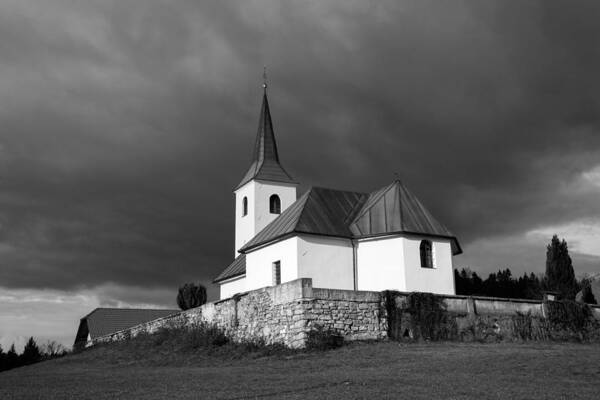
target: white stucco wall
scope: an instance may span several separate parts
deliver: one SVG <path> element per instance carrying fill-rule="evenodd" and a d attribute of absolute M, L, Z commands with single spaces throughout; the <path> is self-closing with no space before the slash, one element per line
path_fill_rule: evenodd
<path fill-rule="evenodd" d="M 354 288 L 353 265 L 353 251 L 351 241 L 348 239 L 332 238 L 319 236 L 301 235 L 298 238 L 298 278 L 312 278 L 314 287 L 324 288 L 352 290 Z"/>
<path fill-rule="evenodd" d="M 298 237 L 292 237 L 287 239 L 256 250 L 246 254 L 246 290 L 252 290 L 268 286 L 273 286 L 273 262 L 280 261 L 281 265 L 281 283 L 296 279 L 298 279 Z"/>
<path fill-rule="evenodd" d="M 256 212 L 253 206 L 251 205 L 255 203 L 255 181 L 250 181 L 235 192 L 235 239 L 234 258 L 239 255 L 238 250 L 240 248 L 255 235 L 255 216 Z M 248 213 L 246 216 L 242 216 L 243 208 L 243 198 L 247 196 L 248 202 Z"/>
<path fill-rule="evenodd" d="M 247 291 L 246 286 L 246 280 L 245 276 L 241 276 L 224 282 L 219 283 L 220 287 L 220 299 L 224 299 L 232 297 L 235 293 L 242 293 Z"/>
<path fill-rule="evenodd" d="M 420 261 L 420 243 L 423 238 L 405 235 L 371 239 L 364 239 L 357 242 L 357 278 L 358 290 L 378 291 L 389 290 L 430 292 L 441 294 L 455 294 L 450 239 L 431 239 L 434 268 L 422 268 Z M 246 255 L 246 268 L 245 291 L 273 285 L 273 262 L 281 261 L 281 283 L 300 278 L 312 278 L 314 287 L 350 290 L 354 288 L 353 253 L 352 243 L 349 239 L 332 238 L 307 235 L 299 235 L 251 252 Z M 222 289 L 222 292 L 235 289 Z"/>
<path fill-rule="evenodd" d="M 440 294 L 455 294 L 453 269 L 451 244 L 449 239 L 429 239 L 432 243 L 432 255 L 434 268 L 421 268 L 420 253 L 420 242 L 426 238 L 414 237 L 407 237 L 403 239 L 404 245 L 404 262 L 406 270 L 405 276 L 407 291 L 413 291 L 428 292 Z"/>
<path fill-rule="evenodd" d="M 406 291 L 406 283 L 404 271 L 403 237 L 388 237 L 384 239 L 375 239 L 359 241 L 357 247 L 357 276 L 358 290 L 368 290 L 372 291 L 393 290 Z"/>
<path fill-rule="evenodd" d="M 358 289 L 379 291 L 384 290 L 417 291 L 444 294 L 454 294 L 454 282 L 450 241 L 446 239 L 431 239 L 434 268 L 421 268 L 420 255 L 420 244 L 423 237 L 409 236 L 396 236 L 358 241 L 357 251 Z"/>
<path fill-rule="evenodd" d="M 269 208 L 269 199 L 271 195 L 276 194 L 280 197 L 281 203 L 281 213 L 296 201 L 296 185 L 292 184 L 261 181 L 255 181 L 255 208 L 256 212 L 255 217 L 255 234 L 259 232 L 268 224 L 278 217 L 279 214 L 271 214 Z"/>
<path fill-rule="evenodd" d="M 282 212 L 296 201 L 296 185 L 293 184 L 252 180 L 235 191 L 235 245 L 234 258 L 239 255 L 237 251 L 269 223 L 273 221 L 279 214 L 271 214 L 269 208 L 269 199 L 271 195 L 276 194 L 280 197 Z M 246 195 L 248 199 L 248 215 L 242 216 L 243 204 L 243 199 Z"/>

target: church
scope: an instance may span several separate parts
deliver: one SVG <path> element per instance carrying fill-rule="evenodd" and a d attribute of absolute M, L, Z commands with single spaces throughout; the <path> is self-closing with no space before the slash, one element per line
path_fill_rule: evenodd
<path fill-rule="evenodd" d="M 313 187 L 297 198 L 297 183 L 282 166 L 278 153 L 265 85 L 252 163 L 235 190 L 235 244 L 234 261 L 213 280 L 220 286 L 220 299 L 229 298 L 236 294 L 301 278 L 312 278 L 313 287 L 334 289 L 380 291 L 387 290 L 430 292 L 440 294 L 455 294 L 452 257 L 462 252 L 457 238 L 429 212 L 409 189 L 399 180 L 369 193 Z"/>

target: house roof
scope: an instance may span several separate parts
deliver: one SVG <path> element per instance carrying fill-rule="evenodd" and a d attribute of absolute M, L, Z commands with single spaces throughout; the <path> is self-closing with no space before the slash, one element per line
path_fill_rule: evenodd
<path fill-rule="evenodd" d="M 239 250 L 242 253 L 246 253 L 271 242 L 281 239 L 295 233 L 302 233 L 349 238 L 362 238 L 401 233 L 416 234 L 447 238 L 451 239 L 453 254 L 458 254 L 462 252 L 456 238 L 445 226 L 438 222 L 414 195 L 397 179 L 390 185 L 368 194 L 315 187 L 310 189 L 277 218 L 269 224 Z"/>
<path fill-rule="evenodd" d="M 275 138 L 267 96 L 265 89 L 260 116 L 252 163 L 244 176 L 235 189 L 236 190 L 248 182 L 254 179 L 291 183 L 295 183 L 291 176 L 285 170 L 280 163 Z"/>
<path fill-rule="evenodd" d="M 232 263 L 215 278 L 213 282 L 219 282 L 245 274 L 246 268 L 246 254 L 240 254 Z"/>
<path fill-rule="evenodd" d="M 139 324 L 180 312 L 180 310 L 174 309 L 138 309 L 116 308 L 97 308 L 81 319 L 75 341 L 76 344 L 82 341 L 87 341 L 88 333 L 92 339 L 132 327 Z"/>

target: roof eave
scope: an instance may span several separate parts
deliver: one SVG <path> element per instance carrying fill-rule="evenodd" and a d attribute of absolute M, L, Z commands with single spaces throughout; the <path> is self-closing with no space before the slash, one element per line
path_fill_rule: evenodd
<path fill-rule="evenodd" d="M 243 277 L 247 274 L 244 272 L 236 274 L 230 276 L 214 278 L 213 283 L 228 283 L 225 281 L 230 281 L 235 279 Z"/>
<path fill-rule="evenodd" d="M 281 180 L 271 179 L 257 178 L 255 175 L 254 177 L 244 180 L 240 181 L 242 182 L 236 186 L 232 191 L 234 192 L 236 191 L 248 183 L 253 180 L 260 181 L 269 182 L 286 183 L 292 185 L 299 185 L 299 182 L 292 180 Z"/>
<path fill-rule="evenodd" d="M 436 238 L 448 239 L 455 244 L 456 252 L 453 248 L 453 255 L 458 255 L 463 253 L 462 249 L 460 245 L 456 236 L 445 235 L 426 233 L 410 231 L 400 230 L 402 231 L 387 232 L 374 234 L 362 235 L 354 235 L 353 238 L 356 239 L 366 239 L 382 237 L 389 236 L 406 235 L 423 236 L 427 237 Z"/>
<path fill-rule="evenodd" d="M 346 239 L 350 240 L 354 238 L 353 236 L 338 235 L 321 233 L 310 232 L 299 230 L 294 230 L 294 231 L 283 234 L 270 239 L 267 241 L 261 242 L 247 247 L 243 247 L 237 251 L 243 254 L 246 254 L 258 250 L 261 248 L 280 242 L 294 236 L 304 235 L 315 236 L 320 236 L 324 237 Z"/>

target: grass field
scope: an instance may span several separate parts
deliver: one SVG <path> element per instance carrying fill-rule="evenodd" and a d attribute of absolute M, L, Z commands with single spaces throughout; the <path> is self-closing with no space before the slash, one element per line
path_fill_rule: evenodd
<path fill-rule="evenodd" d="M 126 398 L 161 399 L 363 399 L 367 398 L 420 399 L 600 399 L 600 345 L 539 343 L 517 344 L 507 343 L 489 344 L 441 343 L 407 344 L 384 342 L 380 343 L 356 343 L 334 350 L 318 352 L 285 352 L 266 356 L 261 352 L 233 356 L 225 354 L 207 355 L 200 351 L 183 354 L 157 350 L 143 357 L 135 350 L 128 350 L 124 344 L 102 347 L 59 359 L 0 373 L 0 399 L 103 399 Z"/>

